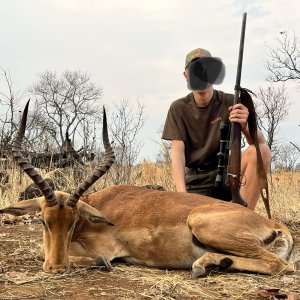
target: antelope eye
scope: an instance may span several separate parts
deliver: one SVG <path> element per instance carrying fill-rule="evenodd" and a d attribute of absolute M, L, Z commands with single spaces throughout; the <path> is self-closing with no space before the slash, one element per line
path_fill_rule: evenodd
<path fill-rule="evenodd" d="M 40 220 L 43 225 L 43 226 L 47 227 L 46 224 L 43 219 L 40 219 Z"/>

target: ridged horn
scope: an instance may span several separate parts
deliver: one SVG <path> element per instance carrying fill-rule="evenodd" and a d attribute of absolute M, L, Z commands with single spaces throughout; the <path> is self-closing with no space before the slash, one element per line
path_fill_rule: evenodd
<path fill-rule="evenodd" d="M 70 196 L 66 203 L 68 205 L 72 207 L 74 207 L 78 201 L 85 191 L 89 188 L 98 180 L 105 174 L 115 161 L 115 157 L 114 152 L 111 146 L 108 136 L 107 121 L 105 108 L 103 106 L 103 124 L 102 137 L 105 150 L 104 159 L 100 166 L 93 172 L 93 174 L 80 184 L 77 188 Z"/>
<path fill-rule="evenodd" d="M 53 191 L 46 180 L 35 170 L 34 166 L 31 165 L 27 159 L 23 157 L 21 150 L 21 146 L 22 142 L 25 132 L 27 120 L 28 110 L 30 99 L 28 101 L 23 112 L 18 131 L 17 132 L 12 142 L 12 154 L 14 159 L 18 164 L 23 171 L 29 176 L 41 191 L 45 198 L 46 202 L 49 207 L 54 205 L 58 203 L 58 202 Z"/>

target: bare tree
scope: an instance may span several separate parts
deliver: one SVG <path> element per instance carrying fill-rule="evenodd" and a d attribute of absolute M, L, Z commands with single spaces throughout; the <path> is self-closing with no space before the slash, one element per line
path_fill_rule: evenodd
<path fill-rule="evenodd" d="M 1 156 L 10 156 L 10 142 L 18 126 L 21 111 L 23 107 L 23 103 L 22 99 L 25 98 L 25 94 L 18 91 L 16 92 L 10 72 L 2 68 L 1 69 L 5 85 L 5 91 L 0 91 L 0 101 L 1 107 L 4 112 L 0 116 L 0 136 Z M 45 151 L 45 144 L 51 145 L 51 136 L 47 132 L 55 129 L 50 127 L 45 121 L 45 116 L 39 113 L 37 104 L 34 108 L 31 111 L 27 126 L 28 128 L 24 143 L 24 148 L 33 150 L 34 151 Z M 33 143 L 37 138 L 40 142 L 38 143 Z"/>
<path fill-rule="evenodd" d="M 1 152 L 6 151 L 9 144 L 11 140 L 13 135 L 17 128 L 18 121 L 20 109 L 19 105 L 20 101 L 24 96 L 24 93 L 18 92 L 15 91 L 12 79 L 9 71 L 4 70 L 6 69 L 1 68 L 1 72 L 3 76 L 5 84 L 7 91 L 0 91 L 0 103 L 3 107 L 4 113 L 0 115 L 0 138 Z"/>
<path fill-rule="evenodd" d="M 292 145 L 300 152 L 300 147 L 291 142 L 289 143 Z"/>
<path fill-rule="evenodd" d="M 299 51 L 300 43 L 294 32 L 292 35 L 285 31 L 280 32 L 280 37 L 276 39 L 277 45 L 275 48 L 268 46 L 269 50 L 268 57 L 266 64 L 267 70 L 271 73 L 267 78 L 268 81 L 275 82 L 285 82 L 289 80 L 295 80 L 298 82 L 300 78 L 300 49 Z M 293 143 L 290 144 L 297 148 Z"/>
<path fill-rule="evenodd" d="M 116 160 L 113 169 L 116 171 L 113 179 L 114 184 L 127 183 L 131 183 L 133 180 L 131 176 L 133 167 L 136 162 L 142 146 L 142 143 L 137 141 L 137 136 L 145 121 L 144 114 L 144 106 L 137 102 L 137 110 L 135 113 L 133 109 L 129 104 L 127 100 L 122 100 L 119 104 L 114 107 L 109 128 L 111 132 L 114 143 L 114 149 L 116 156 Z"/>
<path fill-rule="evenodd" d="M 87 74 L 80 71 L 65 71 L 60 77 L 54 72 L 47 71 L 40 74 L 38 82 L 34 84 L 30 90 L 38 104 L 38 115 L 43 116 L 47 123 L 40 120 L 41 130 L 45 128 L 55 142 L 57 147 L 61 148 L 68 137 L 74 142 L 76 134 L 80 133 L 83 137 L 86 124 L 86 121 L 92 122 L 99 119 L 101 110 L 97 105 L 102 93 L 101 89 L 90 82 L 90 78 Z"/>
<path fill-rule="evenodd" d="M 160 140 L 160 142 L 158 143 L 160 146 L 160 148 L 156 158 L 156 163 L 158 164 L 162 164 L 171 165 L 171 143 L 170 141 Z"/>
<path fill-rule="evenodd" d="M 292 36 L 284 31 L 280 33 L 280 37 L 276 39 L 277 43 L 277 47 L 273 48 L 268 46 L 269 50 L 268 57 L 269 57 L 266 63 L 267 70 L 270 70 L 271 75 L 267 77 L 267 80 L 273 82 L 284 82 L 290 80 L 300 80 L 300 58 L 299 43 L 298 39 L 295 35 L 295 32 Z"/>
<path fill-rule="evenodd" d="M 281 145 L 278 151 L 278 155 L 276 156 L 276 160 L 274 161 L 275 167 L 275 169 L 283 169 L 286 171 L 290 171 L 294 170 L 297 162 L 300 156 L 300 152 L 294 147 L 290 144 L 283 144 L 285 145 Z"/>
<path fill-rule="evenodd" d="M 274 160 L 278 152 L 278 146 L 279 142 L 278 137 L 278 132 L 280 124 L 285 120 L 288 115 L 288 110 L 291 104 L 288 100 L 285 87 L 282 83 L 282 85 L 278 87 L 271 86 L 265 89 L 259 87 L 259 91 L 255 94 L 257 94 L 256 108 L 258 123 L 259 128 L 263 131 L 265 136 L 267 140 L 267 143 L 272 152 Z"/>

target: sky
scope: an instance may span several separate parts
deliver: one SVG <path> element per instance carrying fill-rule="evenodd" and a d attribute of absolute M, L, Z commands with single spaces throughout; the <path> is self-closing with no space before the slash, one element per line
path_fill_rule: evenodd
<path fill-rule="evenodd" d="M 55 71 L 59 74 L 66 70 L 80 70 L 90 75 L 92 81 L 103 90 L 102 103 L 111 111 L 116 104 L 126 99 L 133 108 L 139 102 L 145 106 L 144 115 L 146 119 L 138 138 L 144 144 L 139 158 L 154 159 L 158 153 L 162 128 L 171 102 L 188 94 L 185 80 L 183 76 L 185 54 L 198 47 L 208 49 L 214 56 L 222 58 L 226 68 L 226 76 L 222 84 L 214 87 L 227 92 L 234 92 L 240 34 L 243 13 L 247 11 L 247 21 L 241 85 L 255 91 L 260 87 L 267 87 L 271 85 L 265 79 L 268 74 L 265 65 L 269 46 L 275 46 L 282 30 L 300 37 L 299 0 L 213 0 L 209 1 L 195 0 L 109 0 L 0 0 L 0 34 L 1 46 L 0 67 L 10 72 L 15 90 L 26 92 L 31 85 L 38 80 L 38 74 L 47 70 Z M 292 104 L 287 120 L 281 125 L 280 136 L 282 142 L 300 144 L 300 99 L 300 90 L 295 81 L 287 84 L 289 100 Z M 3 74 L 0 78 L 0 90 L 5 88 Z"/>

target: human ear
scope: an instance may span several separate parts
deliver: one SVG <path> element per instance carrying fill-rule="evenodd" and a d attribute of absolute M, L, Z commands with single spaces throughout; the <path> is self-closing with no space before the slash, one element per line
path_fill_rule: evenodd
<path fill-rule="evenodd" d="M 188 78 L 188 73 L 186 68 L 183 73 L 184 76 L 187 81 Z"/>

